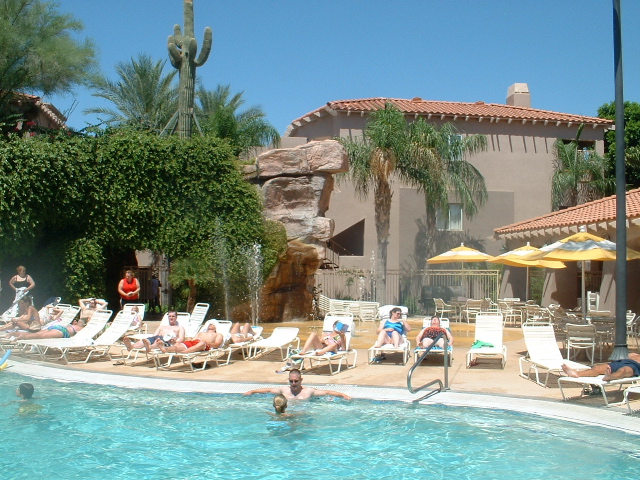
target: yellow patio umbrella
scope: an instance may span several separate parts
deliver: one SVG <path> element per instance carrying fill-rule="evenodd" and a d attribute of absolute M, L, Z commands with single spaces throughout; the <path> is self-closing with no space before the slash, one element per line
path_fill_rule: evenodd
<path fill-rule="evenodd" d="M 525 260 L 536 260 L 571 261 L 581 261 L 582 275 L 582 308 L 583 314 L 586 318 L 585 284 L 584 261 L 610 261 L 616 259 L 616 245 L 615 243 L 584 231 L 581 231 L 566 238 L 549 245 L 540 248 L 538 252 L 534 252 L 524 257 Z M 640 252 L 627 248 L 627 260 L 631 260 L 640 258 Z"/>
<path fill-rule="evenodd" d="M 528 241 L 526 245 L 502 254 L 498 256 L 487 259 L 487 262 L 496 263 L 512 266 L 527 268 L 526 277 L 526 292 L 527 300 L 529 297 L 529 267 L 550 268 L 557 269 L 566 268 L 565 264 L 559 261 L 547 260 L 526 260 L 522 258 L 539 250 L 538 248 L 531 246 Z"/>
<path fill-rule="evenodd" d="M 462 242 L 461 245 L 439 255 L 433 257 L 427 260 L 427 263 L 432 264 L 439 264 L 457 262 L 483 262 L 490 258 L 490 255 L 469 247 L 465 247 Z"/>

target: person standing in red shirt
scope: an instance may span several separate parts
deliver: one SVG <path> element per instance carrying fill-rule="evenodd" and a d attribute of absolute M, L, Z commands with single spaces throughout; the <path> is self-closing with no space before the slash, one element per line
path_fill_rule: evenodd
<path fill-rule="evenodd" d="M 121 304 L 122 309 L 126 303 L 137 303 L 139 298 L 140 286 L 139 282 L 134 276 L 134 272 L 128 269 L 125 273 L 125 278 L 119 281 L 118 288 L 118 292 L 121 298 L 120 302 Z"/>

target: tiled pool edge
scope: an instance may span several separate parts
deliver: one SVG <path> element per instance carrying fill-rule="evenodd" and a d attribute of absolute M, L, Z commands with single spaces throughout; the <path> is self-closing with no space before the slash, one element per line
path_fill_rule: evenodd
<path fill-rule="evenodd" d="M 431 404 L 492 409 L 501 409 L 561 420 L 613 429 L 640 436 L 640 418 L 623 414 L 621 410 L 608 409 L 604 407 L 597 408 L 549 400 L 502 396 L 489 394 L 445 391 L 420 402 L 424 404 Z M 5 371 L 40 379 L 48 379 L 63 382 L 85 383 L 130 388 L 135 388 L 183 392 L 240 394 L 250 389 L 277 384 L 246 382 L 231 382 L 156 378 L 122 374 L 93 372 L 35 363 L 9 360 L 10 368 Z M 424 392 L 412 394 L 403 388 L 329 384 L 312 384 L 319 388 L 328 388 L 345 393 L 355 398 L 388 401 L 412 402 L 424 396 Z"/>

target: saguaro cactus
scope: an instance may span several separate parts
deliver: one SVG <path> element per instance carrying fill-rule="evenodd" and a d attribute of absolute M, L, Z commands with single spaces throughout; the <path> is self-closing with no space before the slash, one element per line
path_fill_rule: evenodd
<path fill-rule="evenodd" d="M 204 40 L 201 51 L 197 57 L 197 42 L 194 36 L 194 19 L 193 0 L 184 0 L 184 35 L 177 23 L 174 27 L 174 34 L 168 37 L 168 48 L 170 61 L 174 68 L 179 69 L 179 91 L 177 121 L 178 130 L 180 138 L 190 138 L 192 130 L 192 123 L 195 118 L 194 109 L 194 101 L 196 69 L 205 63 L 210 53 L 212 44 L 212 31 L 210 27 L 206 27 L 204 33 Z M 176 122 L 174 117 L 171 122 Z"/>

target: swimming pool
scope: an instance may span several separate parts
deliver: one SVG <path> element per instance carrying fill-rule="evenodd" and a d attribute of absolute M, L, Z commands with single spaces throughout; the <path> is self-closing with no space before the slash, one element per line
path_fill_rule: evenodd
<path fill-rule="evenodd" d="M 271 395 L 256 396 L 193 394 L 135 390 L 33 379 L 6 372 L 0 378 L 0 431 L 3 435 L 0 474 L 2 479 L 125 479 L 259 478 L 281 480 L 312 476 L 317 478 L 382 479 L 418 478 L 426 475 L 451 479 L 527 478 L 533 479 L 634 478 L 640 461 L 637 437 L 620 432 L 503 411 L 358 400 L 348 402 L 323 398 L 290 406 L 291 417 L 283 419 L 269 415 Z M 39 412 L 20 412 L 21 403 L 15 401 L 15 387 L 24 380 L 35 384 Z"/>

